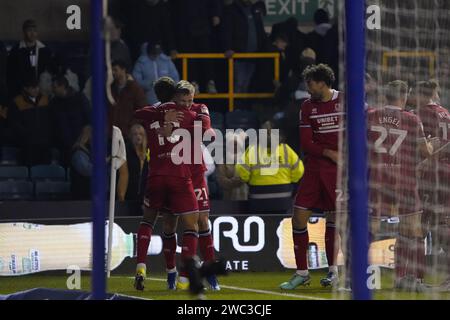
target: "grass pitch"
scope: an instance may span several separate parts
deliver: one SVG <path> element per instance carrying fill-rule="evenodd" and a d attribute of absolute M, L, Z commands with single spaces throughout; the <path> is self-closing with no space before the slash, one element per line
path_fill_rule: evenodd
<path fill-rule="evenodd" d="M 297 288 L 291 291 L 283 291 L 279 289 L 280 283 L 288 280 L 292 275 L 292 271 L 284 272 L 249 272 L 231 273 L 227 276 L 220 278 L 221 291 L 216 292 L 206 291 L 205 295 L 208 300 L 315 300 L 348 299 L 352 296 L 346 292 L 335 292 L 330 288 L 322 288 L 319 283 L 320 279 L 325 276 L 325 271 L 312 271 L 312 281 L 310 286 Z M 108 292 L 116 293 L 148 299 L 161 300 L 184 300 L 193 298 L 187 291 L 170 291 L 166 290 L 165 274 L 147 274 L 144 292 L 136 291 L 133 287 L 134 275 L 113 275 L 108 281 Z M 66 281 L 69 275 L 45 275 L 36 274 L 18 277 L 0 277 L 0 294 L 7 294 L 39 287 L 46 288 L 67 289 Z M 413 293 L 399 292 L 392 289 L 392 273 L 389 269 L 382 272 L 382 284 L 380 290 L 375 290 L 373 297 L 378 300 L 412 300 L 433 299 L 450 300 L 450 293 Z M 90 274 L 83 273 L 81 279 L 81 290 L 90 291 Z"/>

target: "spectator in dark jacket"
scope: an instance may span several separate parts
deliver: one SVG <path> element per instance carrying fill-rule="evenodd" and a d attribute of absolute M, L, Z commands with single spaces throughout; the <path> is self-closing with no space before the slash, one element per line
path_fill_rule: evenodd
<path fill-rule="evenodd" d="M 211 40 L 211 36 L 213 28 L 221 24 L 221 7 L 220 0 L 192 0 L 188 1 L 182 0 L 173 0 L 172 4 L 173 22 L 175 26 L 177 47 L 178 51 L 192 53 L 209 53 L 213 51 L 213 46 Z M 189 69 L 188 80 L 204 88 L 209 93 L 217 93 L 214 78 L 214 67 L 211 60 L 193 60 Z"/>
<path fill-rule="evenodd" d="M 126 64 L 121 60 L 112 62 L 112 69 L 114 81 L 111 85 L 111 90 L 115 103 L 109 106 L 108 113 L 110 127 L 111 129 L 113 125 L 118 127 L 121 130 L 124 137 L 128 135 L 128 130 L 132 124 L 133 121 L 134 111 L 147 105 L 147 102 L 145 94 L 143 90 L 138 84 L 127 72 Z"/>
<path fill-rule="evenodd" d="M 54 97 L 50 102 L 50 106 L 53 118 L 53 122 L 55 127 L 55 146 L 61 151 L 63 163 L 66 167 L 69 163 L 71 151 L 73 146 L 81 132 L 82 128 L 90 123 L 90 114 L 91 110 L 89 102 L 83 93 L 74 91 L 69 85 L 68 80 L 62 75 L 55 77 L 53 84 L 53 91 Z"/>
<path fill-rule="evenodd" d="M 291 17 L 286 20 L 282 22 L 274 24 L 270 35 L 270 39 L 273 43 L 278 35 L 284 35 L 287 37 L 289 45 L 286 49 L 286 59 L 288 67 L 291 71 L 299 67 L 298 63 L 299 61 L 298 57 L 299 57 L 302 51 L 306 48 L 307 36 L 298 29 L 298 21 L 295 17 Z"/>
<path fill-rule="evenodd" d="M 8 94 L 12 97 L 20 93 L 21 89 L 26 78 L 34 76 L 37 80 L 44 71 L 52 72 L 54 68 L 52 60 L 52 52 L 42 42 L 38 40 L 37 23 L 33 20 L 26 20 L 23 24 L 22 31 L 23 29 L 24 39 L 17 44 L 11 51 L 8 58 L 8 68 L 7 72 L 8 82 Z"/>
<path fill-rule="evenodd" d="M 121 10 L 122 14 L 121 19 L 125 24 L 124 31 L 124 39 L 130 46 L 133 62 L 140 56 L 142 44 L 146 42 L 155 43 L 161 43 L 165 53 L 173 58 L 175 58 L 177 52 L 175 43 L 174 28 L 171 18 L 171 13 L 169 8 L 169 4 L 167 0 L 128 0 L 122 2 Z"/>
<path fill-rule="evenodd" d="M 22 93 L 14 98 L 8 117 L 10 117 L 11 125 L 16 141 L 16 145 L 23 148 L 25 161 L 27 165 L 31 166 L 33 165 L 50 163 L 51 159 L 51 150 L 53 139 L 53 123 L 52 125 L 48 96 L 40 94 L 40 90 L 36 78 L 31 78 L 24 82 Z"/>
<path fill-rule="evenodd" d="M 263 92 L 269 92 L 275 90 L 281 86 L 281 84 L 285 82 L 289 74 L 290 70 L 289 65 L 287 60 L 287 56 L 286 52 L 290 46 L 288 38 L 285 34 L 277 34 L 274 40 L 269 46 L 268 52 L 272 52 L 279 53 L 279 80 L 274 80 L 274 73 L 273 60 L 269 60 L 265 59 L 258 62 L 258 68 L 256 69 L 254 77 L 260 81 L 255 89 L 255 90 Z"/>
<path fill-rule="evenodd" d="M 277 104 L 283 107 L 290 102 L 296 102 L 297 106 L 300 105 L 299 102 L 304 99 L 309 98 L 309 94 L 306 87 L 302 74 L 305 68 L 310 65 L 315 64 L 316 60 L 316 54 L 311 48 L 307 48 L 299 55 L 298 60 L 297 67 L 292 70 L 291 71 L 287 78 L 276 91 L 275 98 Z"/>
<path fill-rule="evenodd" d="M 300 144 L 298 132 L 299 121 L 298 118 L 299 108 L 305 100 L 310 98 L 302 73 L 309 66 L 315 64 L 316 55 L 312 49 L 308 48 L 302 51 L 302 53 L 299 59 L 299 67 L 295 68 L 286 80 L 276 92 L 276 96 L 275 96 L 277 104 L 281 106 L 283 111 L 276 114 L 274 121 L 275 120 L 286 138 L 286 141 L 296 152 L 300 153 Z"/>
<path fill-rule="evenodd" d="M 124 61 L 127 67 L 127 70 L 130 71 L 132 66 L 131 56 L 130 51 L 126 43 L 121 39 L 122 35 L 123 23 L 116 19 L 114 19 L 111 32 L 111 61 L 115 61 L 120 60 Z"/>
<path fill-rule="evenodd" d="M 230 58 L 236 52 L 261 52 L 267 50 L 267 37 L 264 29 L 263 20 L 263 11 L 259 5 L 254 5 L 251 0 L 236 0 L 230 5 L 225 7 L 224 16 L 223 41 L 225 49 L 225 55 Z M 255 62 L 247 59 L 235 61 L 235 92 L 248 92 L 249 85 L 255 70 L 256 66 Z"/>
<path fill-rule="evenodd" d="M 315 29 L 307 35 L 307 46 L 315 51 L 317 56 L 317 64 L 322 63 L 330 65 L 334 72 L 338 75 L 337 69 L 339 57 L 339 53 L 338 32 L 337 25 L 333 26 L 330 22 L 329 13 L 323 9 L 318 9 L 314 15 Z"/>

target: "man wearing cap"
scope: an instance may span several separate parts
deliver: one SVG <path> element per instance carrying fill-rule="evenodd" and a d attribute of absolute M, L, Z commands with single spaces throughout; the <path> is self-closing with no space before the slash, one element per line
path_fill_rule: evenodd
<path fill-rule="evenodd" d="M 52 53 L 49 48 L 45 46 L 42 42 L 38 40 L 37 23 L 33 20 L 29 19 L 24 22 L 22 27 L 23 33 L 23 38 L 11 51 L 8 57 L 8 61 L 7 74 L 9 95 L 13 97 L 20 92 L 26 78 L 34 77 L 39 80 L 39 76 L 45 71 L 52 71 Z"/>
<path fill-rule="evenodd" d="M 164 76 L 167 76 L 171 78 L 177 83 L 180 79 L 179 74 L 171 58 L 164 54 L 161 45 L 158 43 L 144 43 L 141 50 L 142 54 L 141 55 L 135 64 L 132 74 L 135 79 L 144 90 L 146 94 L 148 104 L 152 105 L 159 101 L 158 100 L 153 89 L 153 85 L 156 80 Z"/>

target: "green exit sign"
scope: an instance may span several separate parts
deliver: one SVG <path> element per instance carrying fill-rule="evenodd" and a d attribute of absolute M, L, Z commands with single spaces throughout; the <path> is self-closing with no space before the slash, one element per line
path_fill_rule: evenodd
<path fill-rule="evenodd" d="M 323 8 L 329 12 L 331 17 L 333 18 L 337 11 L 337 0 L 265 0 L 265 3 L 267 11 L 267 15 L 264 20 L 266 25 L 271 25 L 285 20 L 293 16 L 297 18 L 300 23 L 312 23 L 315 11 L 320 8 Z"/>

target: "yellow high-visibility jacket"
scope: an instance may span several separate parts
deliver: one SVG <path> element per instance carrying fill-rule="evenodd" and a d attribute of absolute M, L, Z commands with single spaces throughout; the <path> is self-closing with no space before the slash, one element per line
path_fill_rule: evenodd
<path fill-rule="evenodd" d="M 279 144 L 274 154 L 270 155 L 270 149 L 259 147 L 257 151 L 255 146 L 248 147 L 243 156 L 242 164 L 236 164 L 236 169 L 241 179 L 246 182 L 251 186 L 258 186 L 277 185 L 294 183 L 298 182 L 303 175 L 304 171 L 304 167 L 303 163 L 295 152 L 286 144 Z"/>

